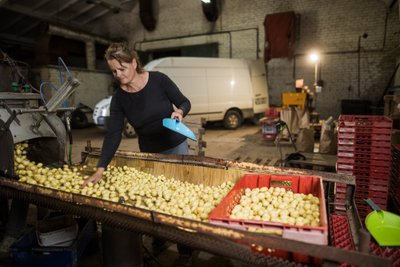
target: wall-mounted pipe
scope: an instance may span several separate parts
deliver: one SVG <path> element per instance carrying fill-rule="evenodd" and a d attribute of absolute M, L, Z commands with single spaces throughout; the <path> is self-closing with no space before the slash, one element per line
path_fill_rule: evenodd
<path fill-rule="evenodd" d="M 322 52 L 321 55 L 337 55 L 354 54 L 358 54 L 359 52 L 359 50 L 357 49 L 355 50 L 350 50 L 338 51 Z M 296 58 L 302 56 L 307 56 L 307 54 L 303 53 L 295 53 L 293 57 L 293 81 L 295 81 L 296 77 Z M 379 49 L 376 49 L 362 50 L 366 53 L 370 53 L 383 52 L 383 48 Z"/>
<path fill-rule="evenodd" d="M 329 52 L 321 53 L 323 55 L 347 54 L 352 54 L 357 53 L 358 55 L 357 67 L 358 71 L 358 96 L 360 97 L 361 92 L 360 91 L 360 80 L 361 80 L 360 76 L 361 54 L 360 56 L 361 48 L 361 37 L 365 38 L 369 35 L 365 33 L 361 36 L 359 36 L 358 42 L 358 46 L 356 50 L 333 51 Z M 387 31 L 388 21 L 389 12 L 386 12 L 385 20 L 384 25 L 383 38 L 382 47 L 379 49 L 375 49 L 363 50 L 365 53 L 382 52 L 384 51 L 386 44 Z M 293 81 L 295 81 L 296 77 L 296 57 L 299 56 L 304 56 L 307 54 L 302 53 L 298 53 L 293 55 Z M 392 9 L 394 5 L 394 3 L 398 0 L 393 0 L 390 6 L 390 9 Z"/>
<path fill-rule="evenodd" d="M 175 40 L 179 39 L 195 37 L 212 35 L 227 34 L 229 37 L 229 57 L 232 58 L 232 33 L 235 32 L 254 30 L 256 31 L 256 58 L 259 59 L 259 54 L 258 56 L 259 48 L 259 31 L 258 27 L 254 27 L 256 28 L 248 28 L 235 30 L 227 31 L 223 31 L 208 33 L 203 33 L 188 35 L 179 36 L 175 37 L 163 38 L 149 40 L 139 41 L 134 43 L 134 47 L 135 49 L 140 51 L 142 48 L 142 44 L 155 42 L 162 41 Z M 139 45 L 139 49 L 137 49 L 138 44 Z"/>

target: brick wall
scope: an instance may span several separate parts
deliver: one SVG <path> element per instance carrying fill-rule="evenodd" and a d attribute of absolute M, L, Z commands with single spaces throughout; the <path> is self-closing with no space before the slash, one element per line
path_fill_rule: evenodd
<path fill-rule="evenodd" d="M 384 1 L 374 0 L 278 0 L 222 0 L 220 16 L 215 23 L 208 22 L 202 12 L 200 0 L 174 0 L 162 1 L 154 1 L 155 17 L 157 21 L 156 29 L 152 32 L 146 31 L 139 20 L 139 4 L 129 14 L 122 12 L 111 19 L 102 21 L 95 30 L 103 34 L 107 33 L 112 37 L 124 37 L 136 44 L 137 50 L 146 50 L 219 42 L 219 57 L 250 58 L 263 58 L 264 36 L 263 22 L 266 15 L 280 12 L 293 11 L 300 16 L 300 21 L 294 59 L 273 59 L 267 63 L 270 100 L 271 105 L 281 105 L 281 92 L 292 91 L 295 79 L 302 78 L 310 88 L 314 82 L 314 68 L 305 55 L 312 49 L 318 49 L 322 54 L 321 64 L 324 87 L 317 97 L 317 109 L 323 119 L 330 115 L 338 116 L 340 112 L 340 100 L 345 99 L 358 99 L 376 101 L 382 94 L 394 70 L 398 52 L 395 48 L 399 43 L 399 11 L 397 5 L 390 11 Z M 368 38 L 360 40 L 360 75 L 358 75 L 358 39 L 366 31 Z M 386 18 L 388 23 L 385 29 Z"/>
<path fill-rule="evenodd" d="M 110 72 L 102 71 L 92 71 L 83 69 L 71 68 L 70 71 L 72 76 L 80 81 L 80 85 L 76 88 L 74 93 L 68 98 L 68 106 L 78 107 L 80 103 L 88 106 L 93 109 L 98 102 L 105 97 L 111 94 L 113 90 L 112 85 L 112 76 Z M 49 82 L 55 87 L 55 89 L 48 85 L 43 86 L 43 93 L 47 102 L 54 94 L 56 89 L 60 88 L 61 84 L 59 75 L 59 71 L 57 67 L 49 66 L 35 70 L 38 75 L 40 81 Z M 67 78 L 65 70 L 62 70 L 64 82 Z"/>

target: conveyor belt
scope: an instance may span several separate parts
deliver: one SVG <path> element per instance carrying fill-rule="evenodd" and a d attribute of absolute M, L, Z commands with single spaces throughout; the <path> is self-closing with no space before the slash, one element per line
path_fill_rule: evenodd
<path fill-rule="evenodd" d="M 239 240 L 246 243 L 267 248 L 283 250 L 322 259 L 326 262 L 347 263 L 359 266 L 391 266 L 390 260 L 357 251 L 349 251 L 329 246 L 316 245 L 282 238 L 278 236 L 243 231 L 200 222 L 151 211 L 91 197 L 59 191 L 34 185 L 26 184 L 0 176 L 0 195 L 10 198 L 21 199 L 40 206 L 61 211 L 106 223 L 121 228 L 163 238 L 168 240 L 186 245 L 215 254 L 238 260 L 254 266 L 300 266 L 300 264 L 287 260 L 270 256 L 256 252 L 246 245 L 235 242 Z M 348 212 L 349 222 L 353 221 L 357 216 L 351 206 Z M 215 167 L 228 168 L 226 164 L 218 161 Z M 192 158 L 190 165 L 200 159 Z M 208 161 L 207 166 L 213 165 L 215 162 Z M 180 158 L 181 163 L 188 164 L 184 159 Z M 168 162 L 174 161 L 172 158 L 168 158 Z"/>

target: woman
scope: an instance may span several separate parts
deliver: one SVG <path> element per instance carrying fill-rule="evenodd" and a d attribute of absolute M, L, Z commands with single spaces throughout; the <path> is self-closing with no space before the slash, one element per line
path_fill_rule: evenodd
<path fill-rule="evenodd" d="M 161 121 L 165 118 L 175 118 L 180 121 L 189 113 L 191 106 L 190 101 L 182 94 L 177 86 L 169 77 L 162 73 L 145 71 L 142 67 L 136 52 L 125 43 L 113 43 L 107 49 L 105 55 L 108 65 L 119 85 L 112 98 L 110 106 L 110 117 L 107 123 L 107 132 L 104 138 L 101 155 L 95 173 L 84 182 L 83 187 L 90 183 L 96 183 L 101 179 L 104 171 L 113 157 L 121 141 L 125 118 L 134 127 L 138 137 L 140 152 L 171 154 L 188 154 L 187 138 L 164 127 Z M 109 228 L 105 225 L 103 229 L 103 243 L 105 254 L 105 266 L 142 266 L 141 244 L 142 245 L 141 235 Z M 178 246 L 178 250 L 188 254 L 192 251 L 187 248 Z"/>
<path fill-rule="evenodd" d="M 158 72 L 147 72 L 142 67 L 135 51 L 129 48 L 127 44 L 123 43 L 112 43 L 106 51 L 105 58 L 115 78 L 119 81 L 120 85 L 115 92 L 110 105 L 110 117 L 107 123 L 107 132 L 103 142 L 102 153 L 95 174 L 85 181 L 85 185 L 90 182 L 95 183 L 100 180 L 105 169 L 110 162 L 119 146 L 122 137 L 121 134 L 123 129 L 125 117 L 134 128 L 138 136 L 140 152 L 174 154 L 187 154 L 187 146 L 186 137 L 165 128 L 162 124 L 162 120 L 167 117 L 175 118 L 181 121 L 185 115 L 187 115 L 191 107 L 190 101 L 182 94 L 177 86 L 165 74 Z M 178 108 L 174 110 L 173 105 Z"/>

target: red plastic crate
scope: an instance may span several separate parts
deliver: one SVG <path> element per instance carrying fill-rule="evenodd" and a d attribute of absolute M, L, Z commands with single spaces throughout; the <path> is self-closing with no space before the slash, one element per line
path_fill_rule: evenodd
<path fill-rule="evenodd" d="M 355 197 L 355 202 L 357 206 L 357 208 L 360 214 L 361 214 L 361 211 L 363 211 L 363 214 L 367 215 L 368 214 L 372 211 L 370 207 L 365 203 L 364 199 L 371 198 L 376 204 L 380 206 L 381 209 L 387 209 L 387 198 L 385 199 L 380 198 L 366 195 L 368 196 L 363 196 Z"/>
<path fill-rule="evenodd" d="M 369 128 L 351 127 L 340 127 L 338 131 L 340 133 L 355 133 L 372 134 L 370 135 L 378 134 L 391 135 L 391 127 L 385 128 Z"/>
<path fill-rule="evenodd" d="M 383 247 L 379 246 L 376 242 L 372 241 L 370 243 L 370 253 L 376 255 L 376 256 L 380 256 L 385 258 L 390 259 L 393 267 L 399 267 L 400 265 L 400 248 L 396 247 Z"/>
<path fill-rule="evenodd" d="M 354 172 L 354 175 L 357 177 L 367 177 L 371 179 L 374 179 L 388 181 L 391 172 L 390 171 L 378 172 L 372 172 L 369 170 L 366 171 L 362 170 L 358 170 Z"/>
<path fill-rule="evenodd" d="M 389 189 L 388 186 L 389 185 L 378 185 L 372 184 L 368 182 L 364 182 L 357 179 L 356 184 L 356 191 L 361 189 L 362 190 L 368 190 L 368 192 L 375 193 L 375 192 L 382 193 L 386 192 L 387 193 Z"/>
<path fill-rule="evenodd" d="M 391 140 L 372 140 L 354 139 L 338 138 L 338 144 L 339 146 L 344 145 L 348 145 L 353 146 L 353 145 L 366 147 L 365 146 L 371 147 L 384 148 L 390 150 L 391 142 Z"/>
<path fill-rule="evenodd" d="M 369 208 L 369 207 L 366 203 L 365 205 L 364 199 L 370 198 L 383 209 L 386 209 L 387 207 L 388 195 L 383 196 L 374 194 L 374 193 L 369 192 L 367 193 L 359 193 L 359 194 L 355 196 L 355 202 L 365 206 Z"/>
<path fill-rule="evenodd" d="M 339 174 L 352 175 L 354 175 L 354 171 L 350 169 L 351 170 L 347 169 L 339 169 L 337 166 L 336 168 L 337 170 L 335 171 Z"/>
<path fill-rule="evenodd" d="M 352 171 L 352 175 L 357 175 L 358 172 L 369 173 L 369 175 L 379 174 L 383 174 L 388 175 L 390 172 L 390 166 L 385 167 L 383 166 L 362 165 L 357 165 L 347 164 L 337 163 L 337 167 L 338 173 L 342 170 L 347 171 Z"/>
<path fill-rule="evenodd" d="M 338 150 L 337 154 L 338 158 L 354 158 L 365 159 L 380 160 L 391 161 L 392 158 L 390 153 L 372 153 L 369 151 L 360 152 L 356 152 L 344 151 Z"/>
<path fill-rule="evenodd" d="M 280 113 L 279 108 L 273 107 L 269 107 L 271 108 L 266 108 L 264 114 L 265 117 L 270 118 L 279 118 Z"/>
<path fill-rule="evenodd" d="M 391 162 L 388 160 L 380 160 L 363 158 L 359 158 L 353 157 L 355 158 L 342 157 L 338 156 L 337 159 L 337 163 L 349 164 L 354 165 L 368 165 L 375 166 L 390 167 Z"/>
<path fill-rule="evenodd" d="M 344 139 L 364 141 L 375 141 L 373 140 L 382 141 L 390 141 L 391 139 L 391 134 L 378 134 L 358 133 L 340 133 L 339 131 L 338 138 L 340 139 Z"/>
<path fill-rule="evenodd" d="M 342 206 L 335 206 L 333 214 L 334 213 L 336 215 L 346 215 L 346 208 Z"/>
<path fill-rule="evenodd" d="M 342 145 L 338 146 L 338 151 L 344 151 L 358 153 L 362 153 L 360 154 L 366 153 L 373 154 L 377 153 L 384 154 L 391 154 L 391 149 L 388 147 L 373 147 L 365 145 L 359 144 L 361 145 Z"/>
<path fill-rule="evenodd" d="M 373 185 L 365 184 L 356 181 L 356 195 L 362 193 L 370 195 L 373 195 L 377 197 L 384 198 L 387 196 L 389 188 L 386 186 L 382 188 Z"/>
<path fill-rule="evenodd" d="M 385 116 L 377 115 L 340 115 L 339 118 L 339 127 L 355 127 L 376 128 L 374 127 L 381 128 L 392 128 L 393 122 L 391 119 Z"/>
<path fill-rule="evenodd" d="M 347 216 L 334 215 L 330 215 L 330 242 L 332 246 L 340 248 L 347 250 L 354 250 L 355 248 L 353 240 L 351 233 L 350 227 Z"/>
<path fill-rule="evenodd" d="M 345 194 L 347 189 L 346 189 L 347 187 L 346 186 L 336 185 L 335 189 L 335 193 L 336 195 L 342 193 L 344 196 Z"/>
<path fill-rule="evenodd" d="M 356 178 L 360 176 L 363 177 L 372 177 L 378 179 L 388 179 L 386 178 L 390 176 L 390 171 L 387 169 L 378 169 L 374 168 L 372 169 L 368 168 L 354 169 L 349 168 L 345 169 L 341 168 L 340 164 L 338 167 L 337 165 L 337 173 L 342 174 L 348 175 L 352 175 L 356 176 Z"/>
<path fill-rule="evenodd" d="M 322 183 L 322 178 L 319 176 L 300 176 L 278 175 L 247 174 L 237 183 L 220 203 L 209 215 L 209 222 L 219 225 L 241 229 L 248 229 L 248 227 L 255 227 L 282 231 L 282 237 L 299 241 L 324 245 L 328 245 L 328 231 L 327 214 L 325 206 L 324 190 Z M 296 193 L 311 194 L 319 198 L 320 202 L 320 227 L 302 226 L 297 226 L 275 222 L 254 220 L 230 219 L 231 210 L 239 203 L 241 197 L 244 193 L 246 188 L 254 189 L 262 187 L 281 187 Z"/>
<path fill-rule="evenodd" d="M 335 207 L 340 207 L 341 209 L 346 207 L 346 200 L 345 198 L 335 197 L 334 202 L 332 203 L 334 206 Z"/>
<path fill-rule="evenodd" d="M 274 140 L 276 137 L 278 132 L 277 131 L 276 122 L 272 121 L 267 121 L 262 123 L 262 135 L 263 139 L 272 140 Z"/>
<path fill-rule="evenodd" d="M 389 186 L 389 180 L 387 179 L 383 180 L 374 178 L 372 177 L 356 176 L 356 183 L 359 184 L 367 184 L 371 186 L 373 186 L 377 188 L 386 188 L 386 190 Z"/>

